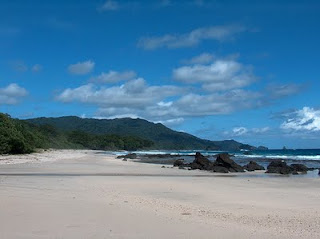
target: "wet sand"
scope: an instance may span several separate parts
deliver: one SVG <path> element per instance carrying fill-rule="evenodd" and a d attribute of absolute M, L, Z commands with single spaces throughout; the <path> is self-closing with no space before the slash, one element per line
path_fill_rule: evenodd
<path fill-rule="evenodd" d="M 320 238 L 320 178 L 286 176 L 258 177 L 264 173 L 228 174 L 215 174 L 206 172 L 182 170 L 174 168 L 161 168 L 162 165 L 144 164 L 121 160 L 92 151 L 53 151 L 27 156 L 0 156 L 0 238 L 166 238 Z"/>

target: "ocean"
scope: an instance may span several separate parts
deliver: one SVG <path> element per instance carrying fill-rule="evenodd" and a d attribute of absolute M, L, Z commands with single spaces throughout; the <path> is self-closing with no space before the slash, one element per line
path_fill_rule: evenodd
<path fill-rule="evenodd" d="M 267 167 L 270 162 L 274 160 L 284 160 L 288 164 L 296 163 L 300 163 L 305 165 L 310 168 L 320 168 L 320 149 L 291 149 L 279 150 L 272 149 L 268 150 L 242 151 L 216 151 L 194 150 L 162 150 L 140 151 L 134 151 L 137 155 L 144 156 L 142 162 L 165 164 L 172 164 L 174 159 L 171 157 L 150 157 L 153 155 L 168 155 L 175 156 L 175 159 L 179 158 L 183 158 L 187 162 L 192 162 L 194 159 L 195 152 L 199 152 L 207 157 L 211 160 L 215 160 L 214 156 L 220 153 L 228 153 L 233 156 L 232 159 L 236 162 L 241 165 L 245 165 L 252 160 L 257 162 L 265 167 Z M 114 152 L 108 152 L 114 155 L 124 155 L 130 153 L 134 153 L 127 151 L 116 151 Z"/>

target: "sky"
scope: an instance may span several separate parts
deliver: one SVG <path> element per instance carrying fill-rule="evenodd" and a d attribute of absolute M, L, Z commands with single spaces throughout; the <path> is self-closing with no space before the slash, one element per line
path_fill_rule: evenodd
<path fill-rule="evenodd" d="M 262 145 L 272 148 L 320 148 L 320 104 L 319 100 L 320 80 L 320 2 L 308 0 L 275 1 L 197 0 L 153 0 L 146 1 L 94 0 L 46 0 L 0 0 L 0 112 L 5 112 L 15 118 L 54 117 L 72 115 L 87 118 L 119 118 L 123 117 L 142 118 L 154 122 L 159 122 L 175 130 L 189 133 L 210 140 L 232 139 L 257 146 Z"/>

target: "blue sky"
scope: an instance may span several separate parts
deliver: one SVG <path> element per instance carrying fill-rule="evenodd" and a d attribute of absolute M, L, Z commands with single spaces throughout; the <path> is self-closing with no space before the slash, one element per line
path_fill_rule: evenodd
<path fill-rule="evenodd" d="M 319 65 L 320 41 L 320 1 L 184 1 L 167 0 L 163 1 L 103 1 L 42 1 L 2 0 L 0 4 L 0 110 L 18 118 L 27 118 L 44 116 L 51 117 L 67 115 L 102 118 L 129 117 L 139 117 L 155 122 L 161 122 L 169 127 L 211 140 L 232 139 L 255 145 L 265 145 L 271 148 L 289 147 L 296 148 L 320 148 L 320 105 L 319 101 L 320 79 Z"/>

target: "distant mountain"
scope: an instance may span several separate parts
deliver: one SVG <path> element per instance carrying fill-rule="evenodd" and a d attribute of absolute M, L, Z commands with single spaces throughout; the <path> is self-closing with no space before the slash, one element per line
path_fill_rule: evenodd
<path fill-rule="evenodd" d="M 226 150 L 252 150 L 257 149 L 250 145 L 240 143 L 234 140 L 216 141 L 204 140 L 189 134 L 172 130 L 160 123 L 153 123 L 146 120 L 140 119 L 123 118 L 117 119 L 99 119 L 81 118 L 73 116 L 64 116 L 66 117 L 50 118 L 43 117 L 25 120 L 28 122 L 37 125 L 50 125 L 58 129 L 65 131 L 80 131 L 92 134 L 106 134 L 104 135 L 113 134 L 123 136 L 133 136 L 152 141 L 155 144 L 151 147 L 154 149 L 189 149 Z"/>

